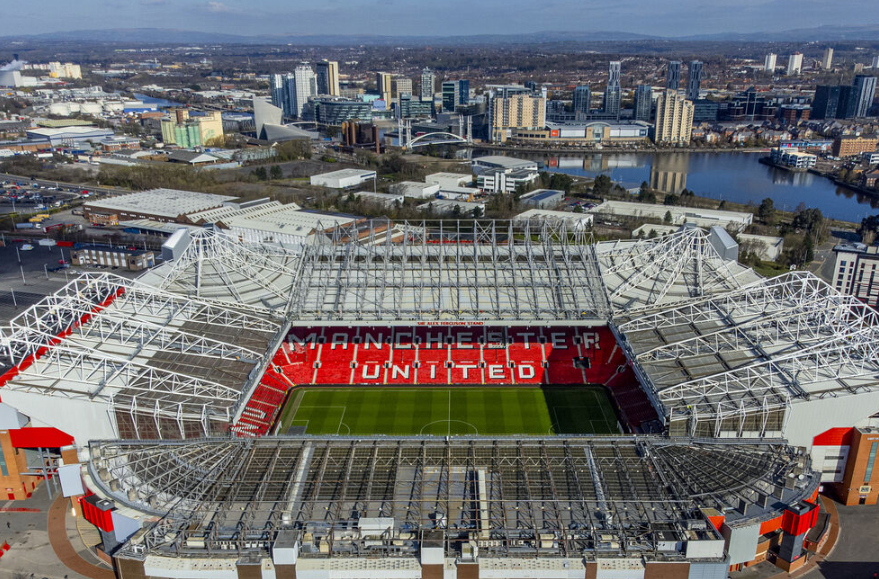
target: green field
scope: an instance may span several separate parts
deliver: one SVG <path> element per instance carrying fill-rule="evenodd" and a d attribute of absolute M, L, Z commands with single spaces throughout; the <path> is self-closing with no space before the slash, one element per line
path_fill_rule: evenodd
<path fill-rule="evenodd" d="M 407 388 L 307 388 L 296 393 L 282 413 L 279 434 L 342 435 L 455 435 L 478 434 L 482 435 L 611 434 L 618 433 L 616 415 L 604 390 L 599 387 L 582 386 L 574 388 L 445 388 L 439 387 Z"/>

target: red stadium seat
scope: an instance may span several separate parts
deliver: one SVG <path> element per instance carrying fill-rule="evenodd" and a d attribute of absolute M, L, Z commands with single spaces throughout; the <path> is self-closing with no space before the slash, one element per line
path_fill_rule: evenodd
<path fill-rule="evenodd" d="M 449 384 L 449 372 L 448 365 L 450 360 L 449 347 L 447 342 L 449 333 L 447 328 L 417 328 L 415 332 L 418 345 L 418 362 L 417 383 L 422 384 Z"/>

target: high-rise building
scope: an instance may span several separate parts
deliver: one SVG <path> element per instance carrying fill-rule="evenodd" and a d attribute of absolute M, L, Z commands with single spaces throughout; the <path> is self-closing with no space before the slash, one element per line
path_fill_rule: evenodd
<path fill-rule="evenodd" d="M 686 145 L 690 143 L 693 118 L 693 103 L 685 99 L 679 92 L 672 90 L 666 90 L 661 92 L 657 100 L 654 139 L 655 143 L 660 143 Z"/>
<path fill-rule="evenodd" d="M 456 106 L 469 104 L 469 80 L 461 80 L 456 80 L 444 81 L 442 84 L 442 100 L 444 112 L 454 112 Z"/>
<path fill-rule="evenodd" d="M 433 102 L 419 99 L 413 99 L 411 94 L 401 94 L 398 98 L 398 103 L 397 116 L 401 118 L 430 118 L 433 114 Z"/>
<path fill-rule="evenodd" d="M 797 52 L 789 56 L 787 68 L 786 72 L 787 76 L 793 76 L 801 74 L 802 70 L 803 56 L 801 53 Z"/>
<path fill-rule="evenodd" d="M 398 99 L 404 94 L 412 95 L 413 91 L 413 87 L 412 80 L 408 78 L 398 77 L 393 79 L 393 98 Z"/>
<path fill-rule="evenodd" d="M 825 70 L 830 70 L 832 65 L 833 53 L 833 48 L 829 47 L 824 51 L 821 63 L 822 68 Z"/>
<path fill-rule="evenodd" d="M 873 60 L 871 65 L 873 69 L 879 69 L 879 56 L 874 56 Z"/>
<path fill-rule="evenodd" d="M 578 85 L 573 92 L 573 109 L 575 120 L 586 120 L 589 114 L 591 105 L 591 88 L 587 85 Z"/>
<path fill-rule="evenodd" d="M 309 98 L 317 95 L 317 87 L 316 76 L 310 65 L 304 63 L 297 66 L 294 70 L 293 75 L 287 77 L 286 88 L 286 99 L 289 103 L 290 115 L 298 118 L 302 118 L 307 103 Z"/>
<path fill-rule="evenodd" d="M 376 72 L 376 79 L 377 91 L 381 98 L 386 102 L 388 107 L 390 106 L 392 95 L 392 76 L 390 73 L 380 72 Z"/>
<path fill-rule="evenodd" d="M 770 53 L 765 56 L 764 65 L 764 70 L 771 73 L 775 71 L 777 60 L 777 55 L 773 53 Z"/>
<path fill-rule="evenodd" d="M 694 60 L 689 63 L 688 72 L 687 98 L 691 100 L 695 100 L 699 98 L 701 83 L 703 76 L 703 63 L 700 61 Z"/>
<path fill-rule="evenodd" d="M 682 61 L 670 61 L 668 64 L 666 82 L 666 88 L 674 90 L 678 90 L 680 88 Z"/>
<path fill-rule="evenodd" d="M 612 118 L 619 118 L 621 102 L 621 87 L 620 83 L 621 65 L 620 61 L 613 61 L 609 63 L 609 75 L 607 87 L 604 94 L 603 107 L 603 111 L 606 116 Z"/>
<path fill-rule="evenodd" d="M 270 78 L 271 104 L 276 107 L 281 108 L 285 116 L 292 116 L 290 112 L 287 108 L 286 96 L 286 84 L 288 75 L 282 74 L 273 74 Z"/>
<path fill-rule="evenodd" d="M 317 93 L 320 95 L 340 96 L 339 73 L 338 62 L 324 60 L 316 64 Z"/>
<path fill-rule="evenodd" d="M 546 99 L 526 92 L 501 90 L 497 92 L 493 91 L 490 95 L 490 110 L 489 114 L 490 128 L 490 137 L 492 142 L 505 142 L 513 129 L 532 128 L 541 129 L 545 126 L 546 108 Z"/>
<path fill-rule="evenodd" d="M 877 77 L 865 75 L 856 75 L 852 85 L 852 99 L 854 107 L 853 117 L 866 117 L 872 105 L 876 90 Z"/>
<path fill-rule="evenodd" d="M 444 112 L 454 112 L 456 106 L 459 101 L 459 83 L 456 81 L 444 81 L 441 86 L 442 98 L 442 106 Z"/>
<path fill-rule="evenodd" d="M 469 80 L 462 79 L 458 81 L 459 85 L 459 100 L 457 104 L 462 105 L 466 105 L 469 103 L 470 93 L 470 87 Z"/>
<path fill-rule="evenodd" d="M 649 121 L 651 117 L 652 107 L 652 88 L 648 85 L 638 85 L 635 92 L 634 101 L 634 120 Z"/>
<path fill-rule="evenodd" d="M 839 86 L 818 85 L 814 96 L 811 109 L 810 118 L 815 119 L 849 119 L 854 116 L 857 103 L 853 93 L 853 87 L 845 85 Z"/>
<path fill-rule="evenodd" d="M 435 90 L 435 73 L 427 68 L 422 71 L 421 78 L 420 97 L 422 101 L 433 101 Z"/>

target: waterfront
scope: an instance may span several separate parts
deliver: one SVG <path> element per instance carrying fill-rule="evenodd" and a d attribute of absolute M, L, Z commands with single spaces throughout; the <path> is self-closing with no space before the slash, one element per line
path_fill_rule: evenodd
<path fill-rule="evenodd" d="M 517 157 L 538 161 L 546 170 L 591 177 L 603 174 L 627 187 L 638 187 L 644 180 L 659 191 L 679 193 L 684 187 L 701 196 L 745 204 L 752 202 L 757 205 L 765 198 L 771 198 L 779 209 L 793 211 L 800 203 L 820 209 L 825 216 L 858 223 L 866 216 L 879 212 L 879 198 L 871 197 L 837 186 L 829 179 L 810 173 L 795 173 L 760 164 L 761 153 L 701 153 L 611 153 L 576 156 L 568 155 L 563 156 L 524 154 L 510 154 Z M 494 151 L 474 151 L 473 157 L 498 153 Z"/>

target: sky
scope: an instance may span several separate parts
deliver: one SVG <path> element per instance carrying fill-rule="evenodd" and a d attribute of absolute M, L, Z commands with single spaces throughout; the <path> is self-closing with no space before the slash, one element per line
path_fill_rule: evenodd
<path fill-rule="evenodd" d="M 552 31 L 620 31 L 671 37 L 722 32 L 753 32 L 807 28 L 823 25 L 861 25 L 879 23 L 875 0 L 563 0 L 149 0 L 6 0 L 0 12 L 0 35 L 31 34 L 69 30 L 123 28 L 163 28 L 249 35 L 370 34 L 401 36 L 433 36 L 518 33 Z"/>

